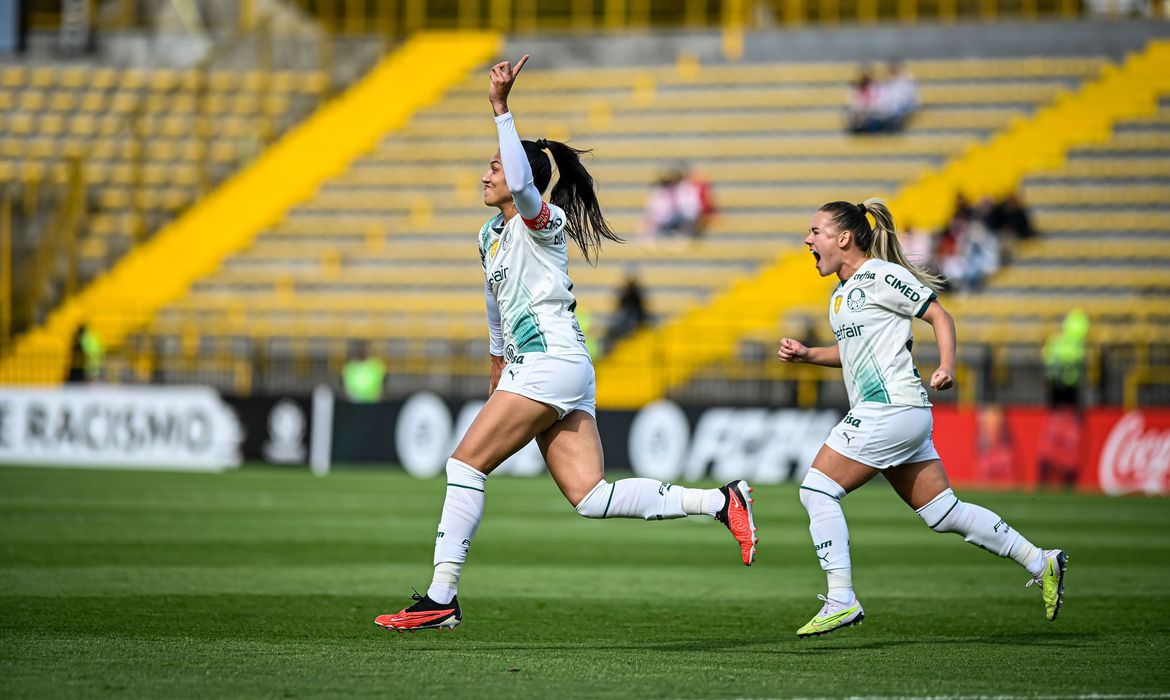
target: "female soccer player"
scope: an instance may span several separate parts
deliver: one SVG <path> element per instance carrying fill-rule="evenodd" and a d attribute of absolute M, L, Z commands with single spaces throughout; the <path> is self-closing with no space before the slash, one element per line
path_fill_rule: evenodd
<path fill-rule="evenodd" d="M 911 357 L 913 318 L 921 318 L 934 327 L 941 363 L 930 379 L 931 388 L 944 391 L 953 385 L 956 338 L 953 318 L 942 308 L 930 286 L 940 281 L 909 263 L 896 237 L 893 218 L 882 200 L 870 199 L 862 204 L 830 202 L 815 212 L 805 241 L 822 276 L 836 275 L 841 280 L 830 299 L 829 322 L 837 343 L 832 347 L 809 348 L 789 337 L 780 341 L 779 360 L 843 368 L 851 409 L 829 436 L 800 487 L 800 499 L 809 514 L 813 545 L 829 583 L 822 610 L 796 633 L 801 637 L 820 635 L 861 622 L 865 615 L 852 587 L 848 529 L 839 500 L 881 472 L 903 500 L 936 532 L 955 532 L 977 546 L 1020 563 L 1041 586 L 1048 621 L 1055 620 L 1061 607 L 1067 558 L 1063 550 L 1040 550 L 988 509 L 961 501 L 953 492 L 933 443 L 931 405 Z"/>
<path fill-rule="evenodd" d="M 576 244 L 590 261 L 604 239 L 619 241 L 601 214 L 592 178 L 578 158 L 582 152 L 554 140 L 520 141 L 507 102 L 513 83 L 527 61 L 527 54 L 514 65 L 504 61 L 491 68 L 489 95 L 500 145 L 482 178 L 484 205 L 500 209 L 479 231 L 479 252 L 484 271 L 491 360 L 489 398 L 446 465 L 447 487 L 435 548 L 433 580 L 425 596 L 413 595 L 414 603 L 398 613 L 378 616 L 376 624 L 397 631 L 457 627 L 463 618 L 456 596 L 458 580 L 473 536 L 483 516 L 486 476 L 535 437 L 555 483 L 580 515 L 591 518 L 625 517 L 657 520 L 707 514 L 727 526 L 739 545 L 745 566 L 756 558 L 756 539 L 749 485 L 740 479 L 717 489 L 689 489 L 641 477 L 609 482 L 604 479 L 603 454 L 595 418 L 595 374 L 575 313 L 576 305 L 568 272 L 567 239 Z M 548 202 L 541 199 L 552 178 L 548 151 L 560 175 Z"/>

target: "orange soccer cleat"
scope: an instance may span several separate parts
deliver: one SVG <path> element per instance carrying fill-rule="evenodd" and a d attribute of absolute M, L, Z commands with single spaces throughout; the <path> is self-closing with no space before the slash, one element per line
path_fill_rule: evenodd
<path fill-rule="evenodd" d="M 748 495 L 753 491 L 746 481 L 740 480 L 727 483 L 719 489 L 726 498 L 725 506 L 715 515 L 716 519 L 727 527 L 740 545 L 743 563 L 749 567 L 756 558 L 758 538 L 752 510 L 754 500 Z"/>
<path fill-rule="evenodd" d="M 374 619 L 376 624 L 387 629 L 401 632 L 428 629 L 453 629 L 461 623 L 461 611 L 456 597 L 447 604 L 440 604 L 416 592 L 411 596 L 415 603 L 397 613 L 381 615 Z"/>

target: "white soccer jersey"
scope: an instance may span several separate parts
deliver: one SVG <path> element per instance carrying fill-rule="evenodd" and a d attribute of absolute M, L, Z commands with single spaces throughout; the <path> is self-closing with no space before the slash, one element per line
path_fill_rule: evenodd
<path fill-rule="evenodd" d="M 520 354 L 536 352 L 558 355 L 588 355 L 584 337 L 575 314 L 576 300 L 572 293 L 573 284 L 568 275 L 568 257 L 565 231 L 566 217 L 564 211 L 555 205 L 544 203 L 537 219 L 526 221 L 518 214 L 505 224 L 501 213 L 485 223 L 479 234 L 479 249 L 487 283 L 498 304 L 504 343 L 504 357 L 509 364 Z"/>
<path fill-rule="evenodd" d="M 838 345 L 851 407 L 866 402 L 913 406 L 931 406 L 930 400 L 912 360 L 912 318 L 922 316 L 936 295 L 902 266 L 877 259 L 869 259 L 847 280 L 840 283 L 833 293 L 830 301 L 829 320 Z"/>

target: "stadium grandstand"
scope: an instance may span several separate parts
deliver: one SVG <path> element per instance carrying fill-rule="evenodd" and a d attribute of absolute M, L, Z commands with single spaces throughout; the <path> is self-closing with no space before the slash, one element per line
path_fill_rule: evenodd
<path fill-rule="evenodd" d="M 59 382 L 69 373 L 70 343 L 82 323 L 104 340 L 106 382 L 205 382 L 233 392 L 306 391 L 337 379 L 352 341 L 363 338 L 389 364 L 392 393 L 431 387 L 461 397 L 479 393 L 486 349 L 477 269 L 468 256 L 470 236 L 485 220 L 477 182 L 492 142 L 477 68 L 505 50 L 533 52 L 528 91 L 516 99 L 525 130 L 589 148 L 606 212 L 627 244 L 607 246 L 598 265 L 574 264 L 575 289 L 590 337 L 601 337 L 614 322 L 614 292 L 628 275 L 642 284 L 650 322 L 597 355 L 601 403 L 630 408 L 662 396 L 832 404 L 843 399 L 831 374 L 810 388 L 799 370 L 769 361 L 779 332 L 812 328 L 827 287 L 810 276 L 801 244 L 809 213 L 826 200 L 884 196 L 902 221 L 932 235 L 944 228 L 957 192 L 975 201 L 1019 191 L 1038 231 L 975 291 L 952 294 L 963 335 L 963 401 L 1034 396 L 1043 343 L 1070 308 L 1083 307 L 1091 317 L 1089 370 L 1095 400 L 1132 403 L 1164 394 L 1166 339 L 1170 117 L 1164 24 L 1114 19 L 1049 20 L 1090 11 L 1067 4 L 1022 3 L 1014 15 L 1035 24 L 1009 24 L 992 39 L 957 19 L 1005 11 L 997 5 L 938 4 L 931 33 L 868 23 L 888 16 L 885 5 L 749 4 L 690 2 L 673 15 L 644 4 L 507 14 L 469 2 L 453 17 L 421 2 L 351 14 L 340 5 L 288 7 L 261 20 L 256 7 L 240 5 L 238 22 L 222 41 L 204 38 L 203 55 L 132 62 L 127 48 L 86 60 L 37 59 L 37 47 L 0 69 L 0 176 L 5 179 L 11 282 L 5 288 L 2 377 L 15 382 Z M 920 107 L 906 130 L 892 135 L 853 135 L 842 130 L 848 86 L 864 68 L 899 60 L 917 81 Z M 660 241 L 646 231 L 646 202 L 656 179 L 684 164 L 712 184 L 719 209 L 701 237 Z M 409 86 L 416 96 L 384 114 L 356 114 L 357 104 L 373 104 L 391 66 L 414 57 L 451 64 Z M 219 226 L 220 217 L 261 198 L 264 212 Z M 654 44 L 608 29 L 660 27 Z M 896 7 L 902 19 L 928 21 L 913 1 Z M 350 121 L 361 128 L 347 134 L 322 132 Z M 537 29 L 572 33 L 553 41 L 531 33 Z M 347 65 L 338 69 L 336 44 L 346 46 Z M 109 10 L 108 23 L 139 15 Z M 478 30 L 513 26 L 513 37 Z M 394 35 L 441 27 L 397 42 Z"/>

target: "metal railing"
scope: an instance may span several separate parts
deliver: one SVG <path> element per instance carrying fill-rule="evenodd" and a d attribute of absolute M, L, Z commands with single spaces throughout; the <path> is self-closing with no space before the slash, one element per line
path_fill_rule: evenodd
<path fill-rule="evenodd" d="M 381 357 L 389 367 L 388 385 L 391 395 L 404 395 L 427 388 L 458 399 L 483 396 L 488 365 L 486 328 L 461 314 L 448 318 L 428 312 L 415 331 L 394 333 L 363 323 L 313 330 L 277 332 L 258 322 L 231 335 L 196 322 L 160 326 L 131 336 L 119 347 L 107 348 L 102 380 L 115 383 L 207 383 L 233 395 L 270 394 L 308 394 L 316 384 L 337 382 L 355 341 L 367 342 L 371 356 Z M 688 380 L 670 388 L 667 395 L 683 403 L 841 407 L 848 402 L 839 370 L 781 363 L 775 359 L 776 342 L 743 341 L 734 356 L 700 367 Z M 1011 353 L 998 352 L 1006 343 L 960 343 L 955 390 L 932 394 L 932 401 L 968 406 L 981 403 L 1038 404 L 1046 401 L 1047 388 L 1040 344 L 1011 342 Z M 1091 341 L 1087 349 L 1082 384 L 1082 398 L 1086 405 L 1164 405 L 1170 403 L 1170 339 L 1153 335 L 1148 342 L 1102 344 Z M 923 377 L 929 377 L 939 359 L 933 345 L 924 337 L 915 347 L 916 362 Z M 638 359 L 638 373 L 672 373 L 659 359 L 676 355 L 657 349 Z M 595 357 L 600 372 L 622 371 Z M 601 323 L 590 335 L 603 335 Z M 687 339 L 688 347 L 702 341 Z"/>

